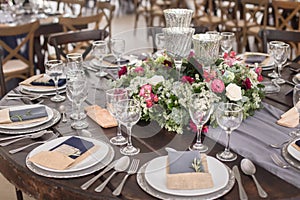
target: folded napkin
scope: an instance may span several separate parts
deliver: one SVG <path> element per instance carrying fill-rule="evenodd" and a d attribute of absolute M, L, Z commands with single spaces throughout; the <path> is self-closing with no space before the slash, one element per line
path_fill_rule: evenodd
<path fill-rule="evenodd" d="M 201 189 L 210 188 L 214 186 L 211 174 L 209 172 L 207 162 L 207 158 L 205 154 L 201 154 L 196 151 L 168 151 L 167 167 L 166 174 L 167 180 L 166 184 L 168 189 L 190 190 L 193 189 Z"/>
<path fill-rule="evenodd" d="M 45 106 L 40 106 L 29 108 L 27 108 L 16 110 L 11 111 L 9 108 L 1 110 L 0 111 L 0 124 L 5 125 L 11 125 L 12 123 L 16 125 L 21 124 L 27 124 L 40 121 L 46 120 L 48 116 Z"/>
<path fill-rule="evenodd" d="M 288 111 L 281 115 L 281 118 L 277 121 L 277 125 L 278 124 L 282 126 L 293 128 L 298 126 L 299 122 L 299 114 L 296 107 L 292 107 L 292 108 L 288 110 Z"/>
<path fill-rule="evenodd" d="M 99 146 L 95 146 L 93 143 L 80 138 L 74 137 L 70 137 L 70 138 L 66 140 L 60 144 L 51 149 L 47 151 L 42 151 L 29 158 L 29 161 L 40 165 L 49 168 L 59 170 L 64 170 L 76 165 L 77 164 L 86 158 L 94 152 L 99 148 Z"/>
<path fill-rule="evenodd" d="M 105 109 L 104 109 L 97 105 L 93 105 L 91 106 L 85 107 L 85 109 L 87 113 L 87 115 L 102 127 L 105 128 L 109 128 L 117 126 L 118 124 L 115 118 Z"/>
<path fill-rule="evenodd" d="M 255 54 L 249 53 L 245 53 L 245 63 L 249 64 L 253 64 L 257 63 L 263 65 L 265 65 L 269 63 L 270 58 L 269 56 L 265 54 L 261 54 L 257 53 Z"/>
<path fill-rule="evenodd" d="M 18 84 L 21 85 L 33 87 L 46 88 L 53 87 L 53 89 L 55 85 L 53 80 L 48 76 L 44 74 L 38 74 L 40 75 L 35 75 L 25 80 Z M 66 79 L 59 79 L 58 84 L 59 88 L 60 87 L 66 84 Z"/>

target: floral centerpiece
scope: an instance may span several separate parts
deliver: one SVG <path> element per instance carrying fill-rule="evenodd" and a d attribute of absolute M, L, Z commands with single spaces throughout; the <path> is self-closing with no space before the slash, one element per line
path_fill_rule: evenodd
<path fill-rule="evenodd" d="M 138 100 L 142 107 L 142 120 L 153 120 L 157 121 L 159 125 L 169 131 L 173 131 L 182 134 L 186 126 L 196 132 L 196 127 L 192 122 L 188 113 L 189 97 L 195 93 L 199 93 L 212 103 L 220 101 L 233 101 L 244 106 L 245 117 L 252 115 L 255 110 L 261 107 L 261 100 L 263 96 L 259 82 L 262 80 L 261 75 L 261 69 L 258 68 L 253 70 L 248 67 L 241 64 L 235 57 L 234 53 L 227 55 L 217 61 L 217 68 L 209 73 L 203 71 L 201 66 L 195 59 L 192 51 L 188 58 L 183 61 L 183 72 L 181 80 L 177 80 L 177 76 L 175 68 L 174 61 L 168 56 L 164 54 L 154 59 L 149 59 L 145 61 L 141 61 L 133 65 L 122 67 L 119 72 L 119 79 L 113 82 L 114 87 L 125 87 L 129 89 L 131 98 Z"/>

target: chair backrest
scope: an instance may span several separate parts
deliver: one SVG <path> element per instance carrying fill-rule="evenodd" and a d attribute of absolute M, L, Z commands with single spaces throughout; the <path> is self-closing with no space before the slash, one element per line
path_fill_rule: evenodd
<path fill-rule="evenodd" d="M 76 43 L 86 41 L 103 40 L 108 36 L 108 32 L 104 30 L 83 30 L 81 31 L 72 31 L 64 33 L 60 33 L 50 34 L 48 41 L 49 44 L 55 48 L 56 56 L 57 59 L 61 59 L 61 55 L 65 59 L 67 54 L 64 50 L 64 45 L 66 45 L 72 43 Z M 86 48 L 83 54 L 83 59 L 87 56 L 90 51 L 92 47 L 91 44 L 90 46 Z"/>
<path fill-rule="evenodd" d="M 6 93 L 6 86 L 5 79 L 3 71 L 2 61 L 4 56 L 4 51 L 2 47 L 0 45 L 0 100 Z"/>
<path fill-rule="evenodd" d="M 105 2 L 97 1 L 96 7 L 97 11 L 97 13 L 103 13 L 105 19 L 105 23 L 104 24 L 102 22 L 101 26 L 101 29 L 105 30 L 109 32 L 109 38 L 111 38 L 112 32 L 112 20 L 114 16 L 114 14 L 116 7 L 115 5 L 110 3 L 111 2 Z M 103 24 L 103 27 L 102 25 Z"/>
<path fill-rule="evenodd" d="M 37 29 L 38 29 L 39 25 L 39 21 L 34 21 L 34 22 L 26 24 L 15 26 L 9 26 L 1 27 L 0 30 L 0 37 L 9 36 L 18 36 L 18 40 L 20 40 L 20 42 L 14 47 L 9 46 L 4 40 L 0 40 L 0 45 L 8 54 L 4 57 L 3 62 L 4 67 L 5 65 L 8 61 L 9 61 L 13 59 L 17 59 L 21 61 L 28 66 L 28 71 L 24 74 L 21 75 L 16 73 L 17 74 L 5 74 L 6 78 L 6 80 L 16 77 L 24 79 L 30 76 L 34 75 L 34 34 Z M 23 55 L 22 54 L 20 50 L 23 48 L 28 50 L 28 57 Z"/>
<path fill-rule="evenodd" d="M 86 1 L 84 0 L 58 0 L 57 7 L 58 12 L 60 9 L 60 5 L 63 4 L 63 8 L 62 8 L 65 13 L 71 13 L 72 15 L 81 16 L 83 13 L 83 8 L 85 7 L 86 3 Z M 77 11 L 79 10 L 79 13 L 76 13 L 76 9 Z M 79 9 L 78 8 L 79 5 Z"/>
<path fill-rule="evenodd" d="M 274 9 L 275 17 L 275 21 L 276 29 L 281 30 L 300 30 L 300 22 L 299 18 L 300 8 L 300 2 L 294 1 L 281 1 L 273 0 L 272 3 Z"/>
<path fill-rule="evenodd" d="M 290 44 L 293 51 L 291 53 L 297 56 L 299 56 L 300 54 L 300 31 L 292 31 L 278 30 L 274 30 L 262 29 L 259 34 L 262 39 L 263 43 L 263 50 L 266 54 L 268 50 L 268 42 L 271 41 L 276 40 L 286 42 Z"/>
<path fill-rule="evenodd" d="M 237 20 L 239 20 L 238 15 L 240 16 L 241 14 L 238 9 L 238 1 L 236 0 L 218 0 L 217 2 L 217 6 L 220 11 L 221 15 L 221 20 L 224 25 L 225 22 L 227 21 L 231 21 L 234 23 L 232 24 L 237 24 Z M 222 28 L 222 30 L 225 30 L 227 28 L 223 25 Z"/>
<path fill-rule="evenodd" d="M 257 27 L 265 28 L 267 26 L 268 12 L 268 8 L 269 0 L 242 0 L 243 15 L 245 30 L 250 27 L 256 26 Z"/>

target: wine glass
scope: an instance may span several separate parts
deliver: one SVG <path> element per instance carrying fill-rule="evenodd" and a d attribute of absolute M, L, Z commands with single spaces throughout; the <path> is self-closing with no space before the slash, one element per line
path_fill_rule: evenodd
<path fill-rule="evenodd" d="M 193 122 L 197 127 L 197 132 L 196 143 L 189 147 L 190 150 L 193 150 L 201 152 L 206 152 L 209 148 L 201 142 L 201 134 L 203 126 L 209 119 L 213 111 L 213 107 L 209 102 L 207 98 L 203 98 L 203 96 L 199 94 L 193 94 L 191 97 L 189 107 L 189 113 L 191 118 Z"/>
<path fill-rule="evenodd" d="M 273 50 L 274 60 L 274 61 L 277 65 L 278 72 L 278 76 L 275 80 L 277 84 L 281 84 L 285 83 L 285 81 L 282 77 L 281 79 L 281 71 L 283 67 L 283 65 L 287 60 L 290 54 L 290 45 L 286 43 L 282 43 L 275 45 L 275 46 Z"/>
<path fill-rule="evenodd" d="M 220 160 L 223 161 L 232 161 L 236 160 L 237 156 L 235 153 L 231 152 L 229 147 L 230 139 L 231 134 L 233 130 L 237 129 L 240 125 L 243 119 L 243 114 L 242 110 L 243 110 L 241 106 L 233 103 L 222 103 L 224 102 L 220 103 L 216 111 L 216 119 L 219 126 L 226 132 L 227 136 L 227 143 L 224 151 L 217 153 L 216 157 Z"/>
<path fill-rule="evenodd" d="M 234 40 L 235 38 L 235 34 L 232 32 L 223 32 L 219 35 L 221 35 L 221 40 L 220 42 L 221 48 L 225 53 L 229 53 L 233 47 Z"/>
<path fill-rule="evenodd" d="M 270 73 L 268 73 L 268 77 L 273 78 L 278 78 L 278 72 L 277 74 L 276 69 L 278 69 L 278 66 L 276 62 L 275 63 L 274 50 L 277 44 L 278 45 L 283 44 L 283 42 L 281 41 L 270 41 L 268 44 L 268 53 L 272 58 L 274 61 L 275 66 L 273 71 Z"/>
<path fill-rule="evenodd" d="M 51 78 L 54 82 L 56 91 L 56 95 L 49 99 L 52 101 L 55 102 L 61 102 L 65 100 L 65 96 L 60 95 L 58 89 L 58 82 L 61 77 L 63 77 L 64 73 L 64 66 L 62 61 L 60 60 L 48 60 L 47 62 L 46 60 L 45 66 L 46 74 L 51 77 Z"/>
<path fill-rule="evenodd" d="M 94 41 L 93 44 L 93 54 L 95 57 L 99 62 L 100 69 L 99 72 L 96 73 L 96 76 L 103 77 L 107 75 L 107 73 L 103 71 L 103 67 L 102 65 L 104 56 L 107 54 L 108 50 L 107 41 L 100 40 L 98 41 Z"/>
<path fill-rule="evenodd" d="M 120 101 L 119 101 L 116 106 L 116 113 L 118 116 L 118 118 L 122 124 L 126 126 L 128 137 L 128 141 L 127 146 L 124 147 L 120 149 L 121 154 L 126 155 L 135 155 L 139 153 L 140 149 L 133 146 L 132 143 L 131 137 L 132 133 L 132 128 L 139 120 L 141 116 L 141 109 L 140 104 L 136 100 L 130 99 L 125 99 Z"/>
<path fill-rule="evenodd" d="M 114 89 L 107 90 L 106 93 L 106 105 L 107 109 L 110 113 L 113 116 L 117 119 L 118 123 L 117 136 L 114 137 L 110 139 L 110 142 L 115 145 L 123 145 L 127 143 L 127 139 L 122 135 L 121 128 L 121 124 L 118 119 L 118 115 L 116 113 L 116 104 L 121 100 L 128 99 L 128 93 L 126 89 L 120 88 L 112 88 Z"/>
<path fill-rule="evenodd" d="M 293 103 L 294 107 L 297 109 L 299 116 L 300 114 L 300 84 L 298 84 L 294 86 L 293 93 Z M 290 136 L 293 137 L 299 137 L 300 135 L 300 130 L 298 127 L 296 130 L 289 133 Z"/>
<path fill-rule="evenodd" d="M 70 53 L 66 55 L 66 56 L 68 63 L 70 63 L 75 64 L 75 65 L 77 69 L 81 69 L 82 67 L 83 58 L 81 53 Z"/>
<path fill-rule="evenodd" d="M 118 68 L 120 68 L 120 63 L 122 56 L 123 52 L 124 54 L 125 48 L 125 40 L 116 38 L 115 38 L 111 40 L 111 50 L 115 57 L 116 57 L 118 65 Z"/>

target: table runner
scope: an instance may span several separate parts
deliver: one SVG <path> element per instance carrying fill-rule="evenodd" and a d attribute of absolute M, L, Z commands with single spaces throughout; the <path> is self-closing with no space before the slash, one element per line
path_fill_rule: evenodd
<path fill-rule="evenodd" d="M 299 170 L 293 168 L 285 169 L 279 167 L 272 162 L 270 155 L 273 153 L 275 153 L 281 157 L 281 149 L 276 149 L 268 146 L 272 143 L 280 143 L 286 140 L 292 138 L 287 134 L 295 129 L 291 128 L 287 128 L 276 124 L 276 122 L 284 112 L 268 104 L 264 104 L 264 108 L 260 110 L 255 112 L 255 115 L 250 117 L 243 121 L 240 127 L 236 130 L 232 132 L 230 143 L 230 148 L 236 152 L 244 157 L 248 158 L 258 165 L 264 168 L 275 175 L 295 186 L 300 188 L 300 175 Z M 206 135 L 224 146 L 227 140 L 225 132 L 221 128 L 210 128 L 208 133 Z"/>

